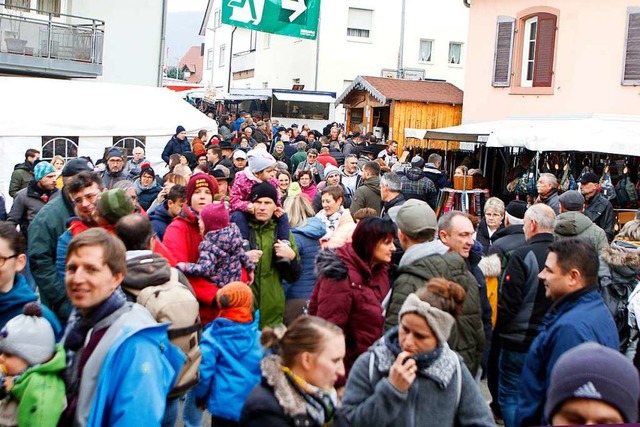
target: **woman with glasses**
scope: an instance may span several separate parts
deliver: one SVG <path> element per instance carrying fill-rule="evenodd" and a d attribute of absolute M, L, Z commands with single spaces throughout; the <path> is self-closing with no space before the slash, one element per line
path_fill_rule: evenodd
<path fill-rule="evenodd" d="M 298 166 L 295 172 L 295 177 L 297 181 L 303 171 L 311 171 L 312 179 L 317 185 L 320 182 L 324 179 L 324 168 L 321 163 L 317 161 L 318 151 L 314 149 L 310 149 L 307 153 L 307 159 L 301 162 Z"/>

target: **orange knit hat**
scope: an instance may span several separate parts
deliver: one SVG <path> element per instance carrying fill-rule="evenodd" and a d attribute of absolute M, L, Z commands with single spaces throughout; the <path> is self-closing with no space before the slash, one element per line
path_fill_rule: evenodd
<path fill-rule="evenodd" d="M 243 282 L 230 282 L 219 290 L 216 295 L 217 302 L 220 309 L 219 316 L 236 322 L 245 323 L 253 321 L 252 309 L 253 295 L 250 286 Z"/>

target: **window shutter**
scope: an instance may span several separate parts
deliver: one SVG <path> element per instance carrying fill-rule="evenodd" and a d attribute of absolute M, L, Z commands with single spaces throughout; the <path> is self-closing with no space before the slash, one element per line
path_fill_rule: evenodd
<path fill-rule="evenodd" d="M 546 13 L 540 13 L 538 17 L 535 54 L 535 61 L 532 87 L 552 87 L 553 69 L 557 18 L 555 15 Z"/>
<path fill-rule="evenodd" d="M 627 34 L 625 46 L 625 52 L 622 85 L 636 85 L 640 84 L 640 8 L 628 8 L 627 30 Z"/>
<path fill-rule="evenodd" d="M 496 40 L 494 59 L 494 65 L 492 81 L 492 86 L 497 87 L 509 87 L 511 79 L 511 70 L 513 42 L 515 22 L 515 18 L 506 16 L 499 16 L 497 21 Z"/>

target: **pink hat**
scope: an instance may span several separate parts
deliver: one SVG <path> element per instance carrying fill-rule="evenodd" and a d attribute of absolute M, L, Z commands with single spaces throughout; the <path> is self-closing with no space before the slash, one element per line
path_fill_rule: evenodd
<path fill-rule="evenodd" d="M 229 226 L 229 212 L 224 203 L 215 202 L 204 207 L 200 213 L 200 217 L 204 223 L 205 231 L 207 232 L 219 230 L 225 227 Z"/>

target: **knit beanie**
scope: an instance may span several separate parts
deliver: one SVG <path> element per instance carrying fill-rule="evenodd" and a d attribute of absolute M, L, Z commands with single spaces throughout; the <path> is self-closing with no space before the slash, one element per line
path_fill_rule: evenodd
<path fill-rule="evenodd" d="M 208 174 L 202 173 L 196 173 L 190 177 L 189 181 L 187 185 L 187 202 L 190 206 L 191 202 L 191 199 L 194 193 L 198 188 L 207 187 L 210 189 L 212 196 L 218 192 L 218 185 L 216 180 Z"/>
<path fill-rule="evenodd" d="M 546 418 L 549 422 L 565 401 L 572 399 L 590 399 L 604 402 L 618 409 L 623 418 L 625 423 L 634 423 L 638 421 L 638 402 L 640 395 L 640 380 L 637 372 L 631 361 L 617 351 L 593 342 L 587 342 L 573 348 L 562 355 L 557 361 L 552 371 L 544 410 Z"/>
<path fill-rule="evenodd" d="M 39 304 L 32 302 L 25 305 L 23 310 L 23 314 L 19 315 L 8 321 L 4 327 L 0 332 L 0 352 L 15 355 L 26 361 L 31 366 L 41 364 L 50 360 L 53 356 L 55 352 L 55 338 L 53 329 L 49 321 L 42 317 L 42 309 Z"/>
<path fill-rule="evenodd" d="M 153 178 L 155 179 L 155 172 L 152 167 L 148 164 L 145 164 L 141 166 L 140 176 L 145 173 L 149 175 Z"/>
<path fill-rule="evenodd" d="M 180 126 L 177 126 L 176 130 L 175 135 L 179 135 L 178 134 L 185 131 L 185 128 L 183 126 L 179 125 Z"/>
<path fill-rule="evenodd" d="M 37 183 L 38 182 L 44 177 L 49 174 L 55 172 L 55 170 L 52 164 L 48 162 L 44 161 L 40 161 L 34 168 L 34 179 Z"/>
<path fill-rule="evenodd" d="M 264 150 L 250 150 L 247 154 L 248 164 L 249 170 L 254 174 L 262 171 L 272 166 L 276 166 L 276 161 L 274 157 L 270 154 Z"/>
<path fill-rule="evenodd" d="M 253 321 L 252 309 L 253 295 L 250 286 L 242 282 L 230 282 L 217 291 L 216 297 L 219 309 L 219 316 L 235 322 L 245 323 Z"/>
<path fill-rule="evenodd" d="M 107 155 L 107 160 L 114 157 L 123 158 L 124 160 L 124 156 L 122 152 L 122 151 L 116 148 L 111 148 L 113 149 L 110 149 Z"/>
<path fill-rule="evenodd" d="M 213 203 L 205 206 L 200 213 L 200 219 L 203 221 L 206 232 L 219 230 L 225 227 L 229 226 L 229 212 L 224 203 Z"/>
<path fill-rule="evenodd" d="M 327 166 L 324 170 L 325 179 L 331 175 L 336 173 L 340 175 L 340 170 L 336 167 L 330 164 L 327 164 Z"/>
<path fill-rule="evenodd" d="M 111 224 L 115 224 L 120 218 L 133 213 L 135 207 L 131 198 L 123 188 L 116 188 L 102 193 L 96 204 L 96 209 L 100 215 L 106 219 Z"/>
<path fill-rule="evenodd" d="M 252 189 L 250 195 L 250 199 L 252 203 L 259 199 L 266 197 L 271 199 L 277 204 L 278 197 L 276 188 L 269 182 L 261 182 L 261 183 L 254 185 Z"/>
<path fill-rule="evenodd" d="M 406 299 L 402 306 L 398 316 L 399 321 L 406 313 L 414 313 L 424 318 L 431 329 L 438 339 L 438 344 L 443 344 L 447 342 L 452 328 L 455 323 L 454 317 L 450 314 L 430 305 L 428 302 L 422 301 L 419 297 L 414 294 L 410 294 Z"/>

